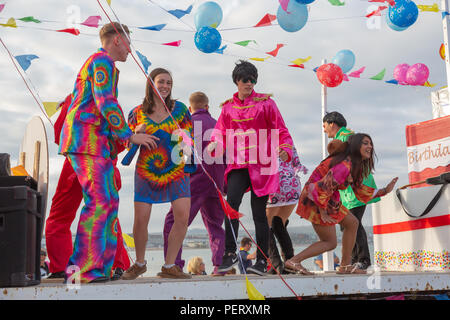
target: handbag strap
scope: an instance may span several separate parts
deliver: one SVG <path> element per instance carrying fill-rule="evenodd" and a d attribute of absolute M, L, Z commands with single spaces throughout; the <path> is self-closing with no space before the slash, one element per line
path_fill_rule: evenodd
<path fill-rule="evenodd" d="M 400 192 L 400 189 L 397 189 L 396 192 L 397 197 L 405 213 L 409 216 L 414 218 L 418 218 L 423 216 L 430 212 L 435 205 L 439 199 L 442 193 L 443 189 L 447 186 L 447 182 L 446 181 L 441 187 L 434 197 L 428 205 L 422 214 L 418 216 L 414 215 L 411 214 L 404 205 Z"/>

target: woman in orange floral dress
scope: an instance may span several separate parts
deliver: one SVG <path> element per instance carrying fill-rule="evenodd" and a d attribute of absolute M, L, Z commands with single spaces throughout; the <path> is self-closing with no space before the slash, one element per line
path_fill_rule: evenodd
<path fill-rule="evenodd" d="M 355 243 L 358 221 L 341 202 L 338 190 L 346 189 L 350 185 L 359 200 L 366 203 L 372 198 L 383 196 L 392 191 L 398 178 L 394 178 L 384 189 L 374 189 L 362 184 L 363 178 L 374 170 L 374 152 L 372 140 L 368 134 L 359 133 L 350 137 L 346 143 L 334 139 L 328 146 L 329 156 L 321 162 L 313 172 L 302 190 L 296 212 L 303 218 L 309 220 L 320 239 L 290 259 L 285 264 L 285 268 L 298 273 L 307 275 L 312 274 L 300 264 L 303 260 L 313 257 L 336 248 L 337 242 L 335 224 L 340 223 L 344 229 L 342 240 L 342 254 L 341 265 L 336 273 L 365 273 L 365 270 L 359 269 L 357 265 L 351 265 L 351 252 Z"/>

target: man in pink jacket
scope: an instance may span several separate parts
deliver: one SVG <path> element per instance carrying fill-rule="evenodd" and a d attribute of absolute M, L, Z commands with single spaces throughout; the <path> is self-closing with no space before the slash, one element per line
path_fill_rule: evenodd
<path fill-rule="evenodd" d="M 244 194 L 251 189 L 251 204 L 253 219 L 255 224 L 256 242 L 260 249 L 257 253 L 256 263 L 247 269 L 247 272 L 262 275 L 266 275 L 269 237 L 269 229 L 266 214 L 266 206 L 269 194 L 279 191 L 278 156 L 284 161 L 291 161 L 293 141 L 278 109 L 275 102 L 269 97 L 272 95 L 256 93 L 253 89 L 258 77 L 258 71 L 253 64 L 241 60 L 236 65 L 232 74 L 233 82 L 237 85 L 238 92 L 233 97 L 222 104 L 223 108 L 213 133 L 209 150 L 217 152 L 226 151 L 227 167 L 225 174 L 225 181 L 227 185 L 227 201 L 234 210 L 238 211 Z M 225 244 L 225 252 L 222 264 L 217 270 L 221 272 L 229 271 L 232 267 L 238 263 L 236 242 L 238 235 L 239 223 L 238 219 L 226 219 L 225 224 L 226 239 Z"/>

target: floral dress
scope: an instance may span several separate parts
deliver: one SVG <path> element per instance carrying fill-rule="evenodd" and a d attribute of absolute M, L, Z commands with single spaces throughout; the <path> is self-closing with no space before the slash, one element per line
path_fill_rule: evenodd
<path fill-rule="evenodd" d="M 279 160 L 279 168 L 280 188 L 279 192 L 270 194 L 269 197 L 267 207 L 273 207 L 291 205 L 297 203 L 299 199 L 301 191 L 301 184 L 300 179 L 298 175 L 299 172 L 303 172 L 303 174 L 307 174 L 308 170 L 306 167 L 301 164 L 297 151 L 295 147 L 293 147 L 292 159 L 290 162 L 286 161 L 286 162 Z"/>
<path fill-rule="evenodd" d="M 353 184 L 351 173 L 351 162 L 349 157 L 332 168 L 330 168 L 332 157 L 326 159 L 315 169 L 306 183 L 301 193 L 296 213 L 303 218 L 308 220 L 314 224 L 325 225 L 335 225 L 332 223 L 325 223 L 321 220 L 319 208 L 326 209 L 328 215 L 339 223 L 350 211 L 342 204 L 340 197 L 339 190 L 343 190 L 351 186 L 356 197 L 362 202 L 366 203 L 371 200 L 377 189 L 362 184 L 358 189 Z"/>
<path fill-rule="evenodd" d="M 143 110 L 142 105 L 139 105 L 130 112 L 128 120 L 130 129 L 134 131 L 137 126 L 141 124 L 146 124 L 146 133 L 156 136 L 160 139 L 157 143 L 157 149 L 150 149 L 141 146 L 135 169 L 135 202 L 156 203 L 170 202 L 182 197 L 190 197 L 190 185 L 189 174 L 185 173 L 185 165 L 182 150 L 179 143 L 183 138 L 178 134 L 179 127 L 183 130 L 188 132 L 192 140 L 193 134 L 191 116 L 187 108 L 183 103 L 176 101 L 173 109 L 171 113 L 176 122 L 176 124 L 170 115 L 166 119 L 159 123 L 154 122 Z M 175 133 L 179 138 L 174 139 Z"/>

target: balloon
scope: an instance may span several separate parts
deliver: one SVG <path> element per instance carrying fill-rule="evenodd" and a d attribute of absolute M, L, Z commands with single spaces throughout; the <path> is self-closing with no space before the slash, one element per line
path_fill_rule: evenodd
<path fill-rule="evenodd" d="M 279 24 L 282 29 L 288 32 L 294 32 L 298 31 L 303 28 L 306 23 L 308 19 L 308 11 L 307 6 L 294 1 L 290 1 L 287 8 L 287 12 L 282 9 L 281 4 L 279 7 L 277 13 L 277 20 Z"/>
<path fill-rule="evenodd" d="M 216 28 L 221 23 L 223 16 L 222 9 L 217 3 L 212 1 L 208 1 L 200 5 L 196 11 L 194 17 L 194 22 L 197 30 L 205 26 Z"/>
<path fill-rule="evenodd" d="M 206 26 L 199 29 L 196 33 L 194 37 L 195 44 L 197 48 L 201 51 L 205 53 L 211 53 L 215 51 L 220 47 L 222 39 L 220 33 L 216 29 L 211 27 Z"/>
<path fill-rule="evenodd" d="M 341 50 L 336 54 L 332 60 L 332 64 L 333 63 L 337 65 L 341 68 L 343 73 L 346 73 L 350 71 L 353 67 L 355 63 L 355 57 L 354 53 L 350 50 Z"/>
<path fill-rule="evenodd" d="M 322 65 L 316 70 L 316 74 L 320 82 L 324 85 L 328 87 L 335 87 L 342 83 L 343 79 L 343 73 L 341 68 L 337 65 L 332 63 Z"/>
<path fill-rule="evenodd" d="M 412 65 L 408 70 L 406 76 L 406 82 L 410 85 L 423 85 L 428 79 L 429 74 L 429 70 L 427 66 L 426 65 L 421 63 L 419 63 Z"/>
<path fill-rule="evenodd" d="M 386 14 L 385 17 L 386 23 L 392 30 L 397 31 L 403 31 L 407 29 L 409 27 L 401 27 L 397 26 L 394 24 L 392 22 L 389 17 L 389 14 Z"/>
<path fill-rule="evenodd" d="M 294 0 L 298 3 L 303 4 L 309 4 L 315 1 L 316 0 Z"/>
<path fill-rule="evenodd" d="M 395 80 L 397 80 L 399 84 L 407 84 L 406 77 L 406 75 L 410 67 L 408 64 L 404 63 L 405 64 L 400 64 L 395 67 L 394 70 L 393 76 Z"/>
<path fill-rule="evenodd" d="M 395 6 L 389 6 L 389 18 L 392 23 L 398 27 L 405 28 L 403 27 L 408 27 L 415 23 L 418 17 L 418 9 L 416 5 L 413 1 L 409 0 L 396 0 Z"/>

